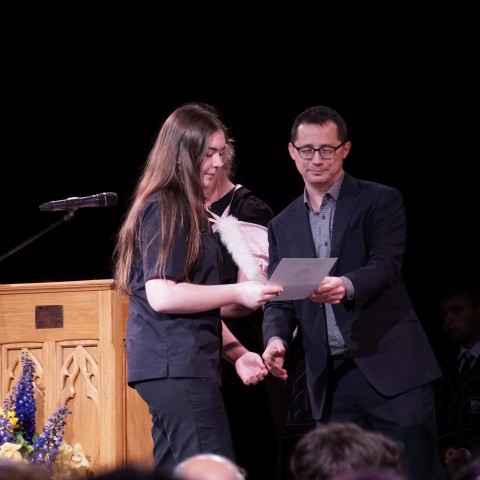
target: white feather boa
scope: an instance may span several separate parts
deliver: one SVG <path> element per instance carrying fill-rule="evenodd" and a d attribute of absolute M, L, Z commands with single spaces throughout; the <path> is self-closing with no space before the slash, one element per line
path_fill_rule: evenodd
<path fill-rule="evenodd" d="M 236 217 L 229 215 L 221 217 L 210 212 L 213 217 L 212 222 L 212 229 L 219 232 L 220 238 L 238 267 L 249 280 L 254 280 L 266 284 L 268 280 L 267 274 L 268 258 L 268 241 L 267 228 L 253 223 L 239 221 Z"/>

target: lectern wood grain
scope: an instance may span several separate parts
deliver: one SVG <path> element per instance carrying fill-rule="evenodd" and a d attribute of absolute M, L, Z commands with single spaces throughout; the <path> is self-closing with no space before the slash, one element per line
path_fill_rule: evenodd
<path fill-rule="evenodd" d="M 0 401 L 9 394 L 21 375 L 20 355 L 27 349 L 36 367 L 35 381 L 36 417 L 37 431 L 41 431 L 49 416 L 62 405 L 66 405 L 73 413 L 66 418 L 65 439 L 71 445 L 80 442 L 91 462 L 94 473 L 129 464 L 153 465 L 152 443 L 150 430 L 151 419 L 147 408 L 136 392 L 126 385 L 125 330 L 128 312 L 128 298 L 119 296 L 115 289 L 113 280 L 102 280 L 0 285 Z"/>

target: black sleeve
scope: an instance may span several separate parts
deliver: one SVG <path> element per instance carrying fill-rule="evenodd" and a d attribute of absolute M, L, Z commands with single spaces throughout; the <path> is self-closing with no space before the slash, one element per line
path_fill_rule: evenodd
<path fill-rule="evenodd" d="M 235 193 L 230 209 L 230 214 L 234 216 L 239 220 L 253 223 L 267 227 L 268 223 L 274 215 L 272 209 L 262 200 L 256 196 L 249 190 L 242 186 Z"/>

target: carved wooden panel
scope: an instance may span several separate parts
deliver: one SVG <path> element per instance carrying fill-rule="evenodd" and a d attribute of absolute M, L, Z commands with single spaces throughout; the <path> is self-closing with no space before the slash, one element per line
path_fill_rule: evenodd
<path fill-rule="evenodd" d="M 111 469 L 129 463 L 153 464 L 152 442 L 150 429 L 151 421 L 147 407 L 135 391 L 126 385 L 125 332 L 128 304 L 127 298 L 120 298 L 114 289 L 112 280 L 95 280 L 95 281 L 61 282 L 35 284 L 0 285 L 0 381 L 2 401 L 18 382 L 22 370 L 20 360 L 22 350 L 27 350 L 35 365 L 35 390 L 37 431 L 43 431 L 43 425 L 54 411 L 64 405 L 73 412 L 66 418 L 65 439 L 71 445 L 80 442 L 92 464 L 94 472 Z"/>

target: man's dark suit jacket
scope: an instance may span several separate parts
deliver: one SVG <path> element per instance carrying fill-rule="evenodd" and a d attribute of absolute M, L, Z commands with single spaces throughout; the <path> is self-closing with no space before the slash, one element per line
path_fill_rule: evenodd
<path fill-rule="evenodd" d="M 454 351 L 442 364 L 443 378 L 436 380 L 434 384 L 435 392 L 438 436 L 440 449 L 450 447 L 465 448 L 475 455 L 480 455 L 480 360 L 476 361 L 465 376 L 460 380 L 457 362 L 458 351 Z"/>
<path fill-rule="evenodd" d="M 329 276 L 347 276 L 354 285 L 355 298 L 333 306 L 336 319 L 349 351 L 367 380 L 381 393 L 387 396 L 393 396 L 434 380 L 442 375 L 428 339 L 415 312 L 402 278 L 401 270 L 406 238 L 406 224 L 403 198 L 398 190 L 380 184 L 356 179 L 345 173 L 336 206 L 332 234 L 331 257 L 339 257 Z M 305 353 L 307 382 L 313 418 L 320 420 L 324 401 L 328 349 L 325 311 L 322 304 L 314 303 L 309 298 L 290 302 L 272 301 L 265 306 L 263 329 L 265 343 L 273 336 L 278 336 L 288 343 L 297 324 L 297 317 L 300 322 Z M 315 257 L 316 253 L 310 226 L 308 212 L 302 194 L 269 223 L 269 276 L 283 257 Z"/>

